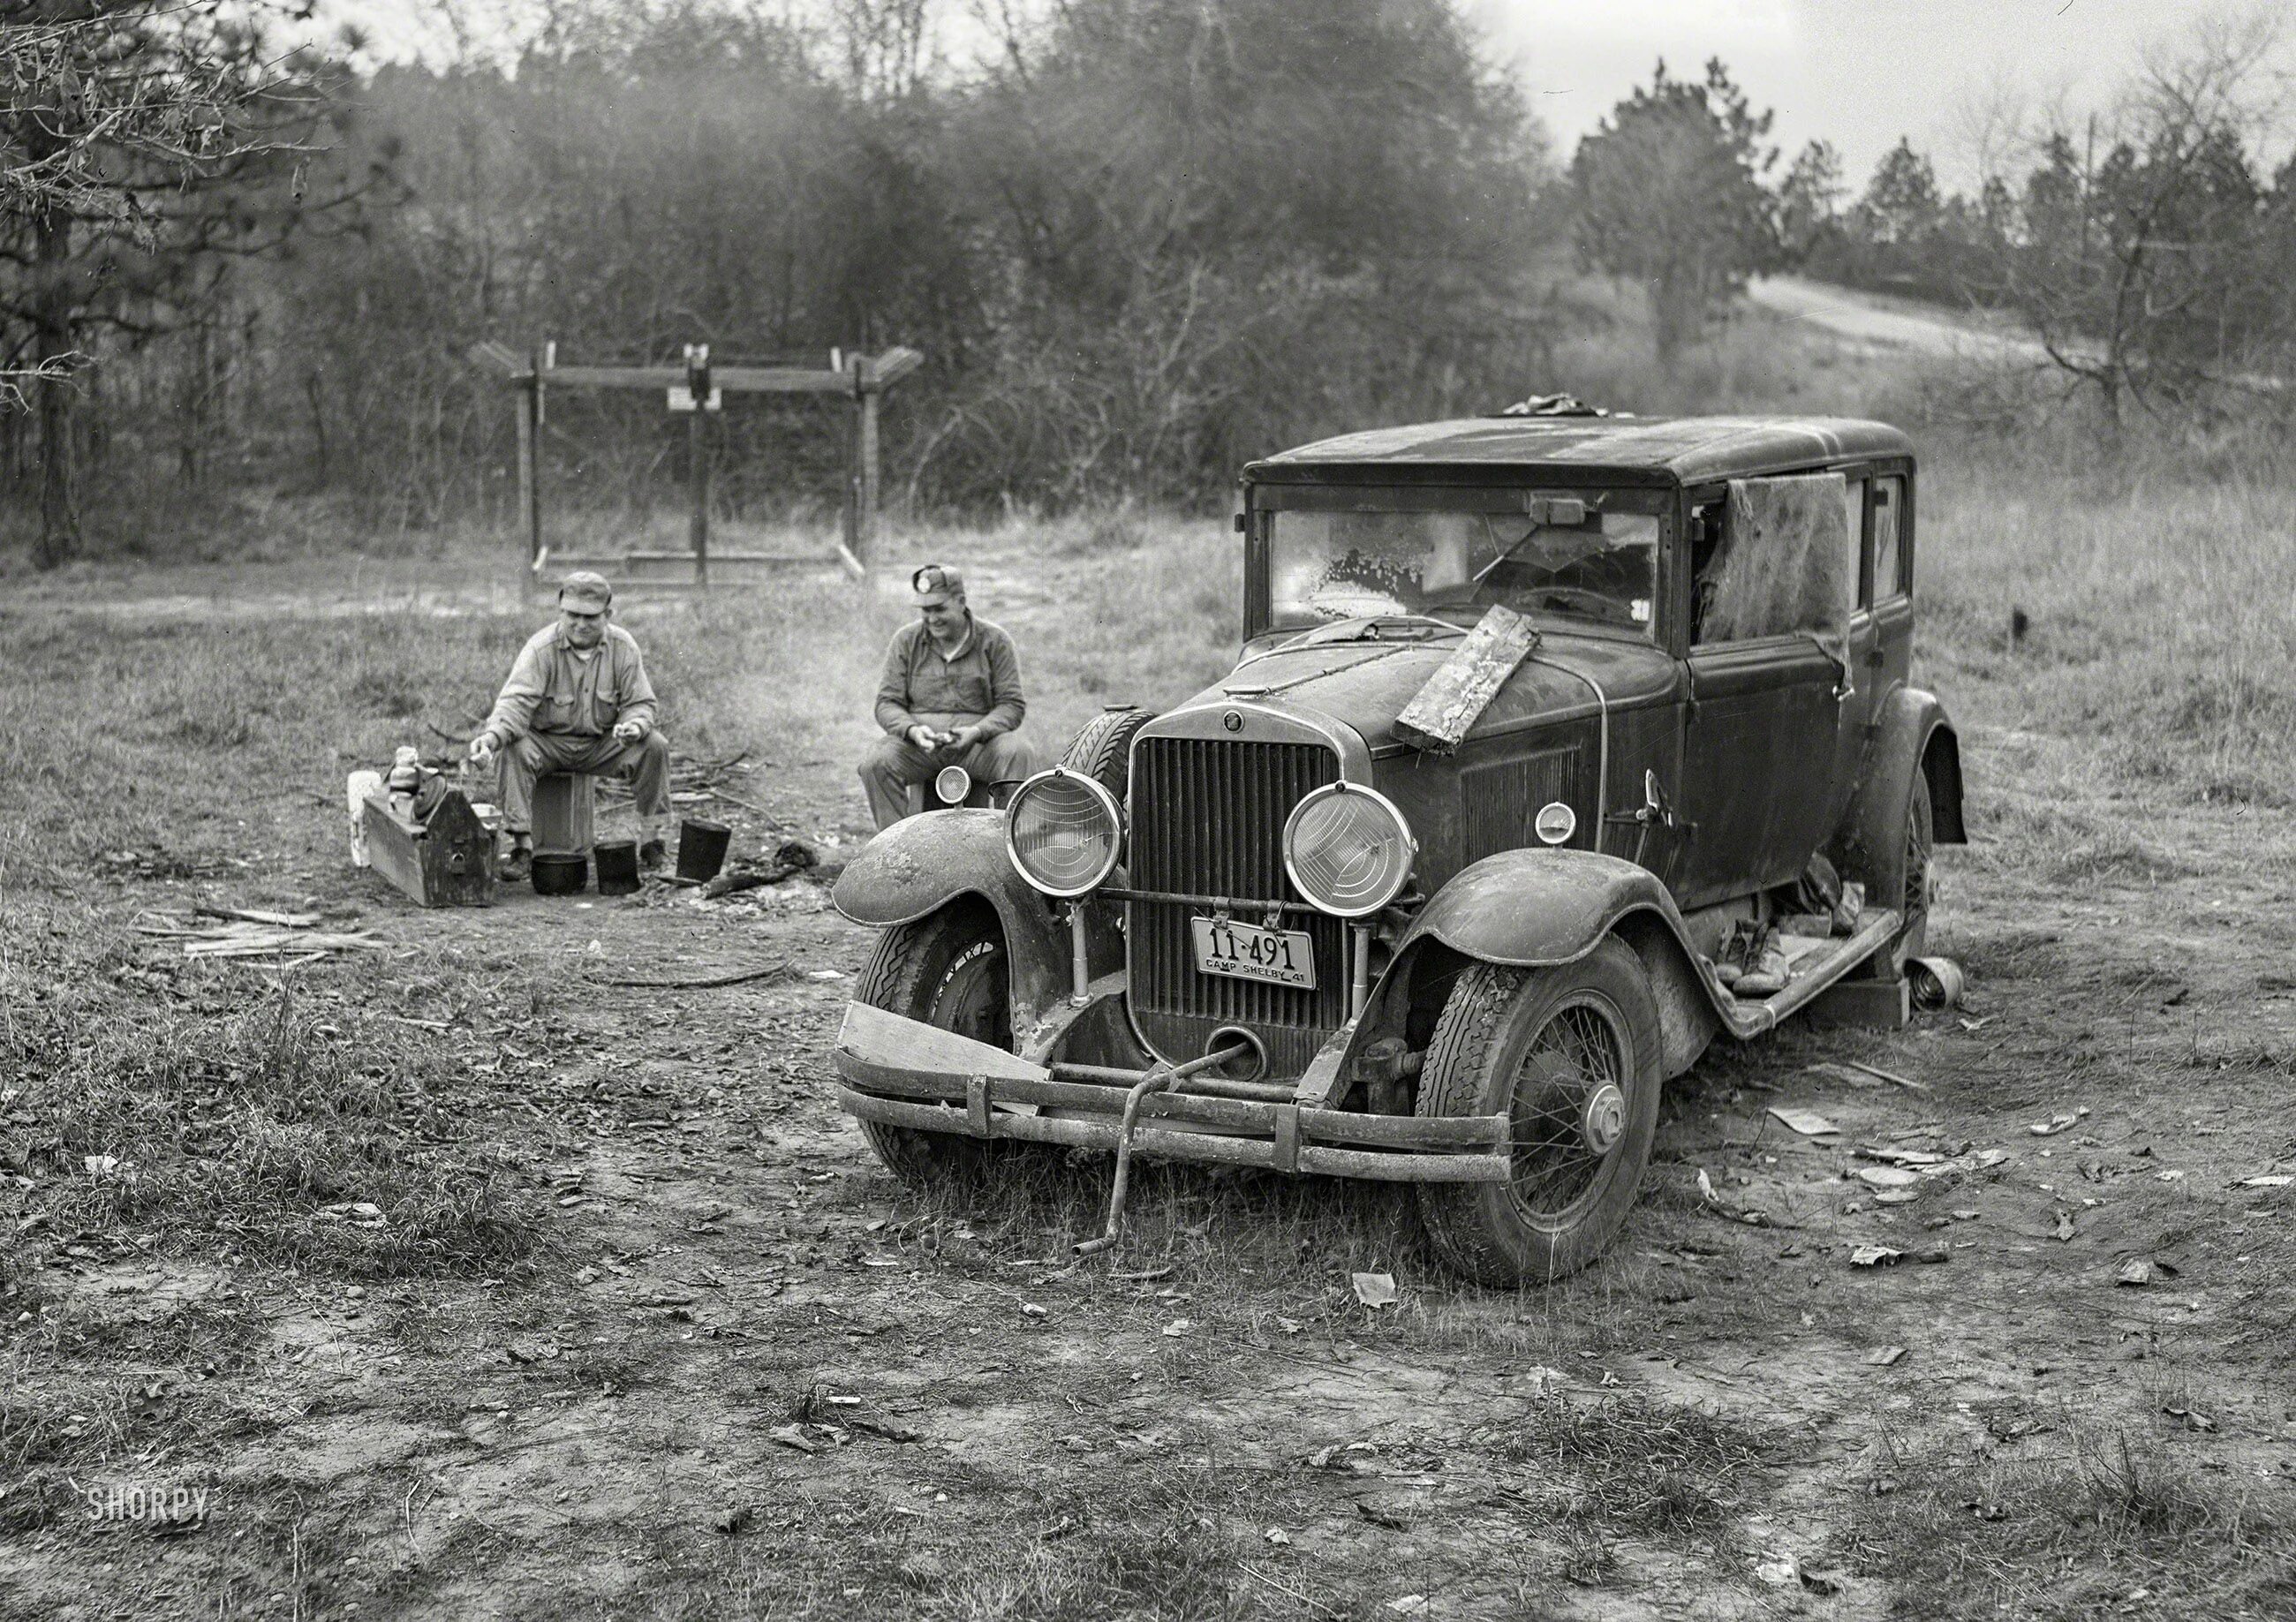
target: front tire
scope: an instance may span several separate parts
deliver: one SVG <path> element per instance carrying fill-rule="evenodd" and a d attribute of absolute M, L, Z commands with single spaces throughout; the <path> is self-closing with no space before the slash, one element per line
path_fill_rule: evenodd
<path fill-rule="evenodd" d="M 1417 1194 L 1423 1219 L 1439 1254 L 1459 1273 L 1483 1284 L 1509 1287 L 1558 1279 L 1593 1263 L 1631 1209 L 1650 1158 L 1661 1080 L 1660 1014 L 1641 961 L 1624 943 L 1610 938 L 1577 963 L 1540 971 L 1477 963 L 1460 977 L 1445 1004 L 1423 1066 L 1415 1112 L 1422 1118 L 1505 1113 L 1513 1120 L 1513 1177 L 1505 1184 L 1423 1185 Z"/>
<path fill-rule="evenodd" d="M 993 910 L 975 898 L 952 903 L 927 917 L 884 930 L 861 978 L 856 999 L 874 1007 L 1010 1051 L 1013 1045 L 1009 1017 L 1007 958 L 1002 931 Z M 900 1127 L 863 1119 L 859 1124 L 870 1146 L 896 1177 L 915 1188 L 979 1181 L 988 1173 L 998 1146 L 968 1137 Z"/>

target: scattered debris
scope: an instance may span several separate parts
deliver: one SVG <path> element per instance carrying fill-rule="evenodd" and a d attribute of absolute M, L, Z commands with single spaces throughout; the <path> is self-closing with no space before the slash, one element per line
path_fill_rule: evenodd
<path fill-rule="evenodd" d="M 701 885 L 700 892 L 704 897 L 716 898 L 758 888 L 778 884 L 796 874 L 819 867 L 819 857 L 814 848 L 799 840 L 786 840 L 777 846 L 771 857 L 762 863 L 742 863 Z"/>
<path fill-rule="evenodd" d="M 780 1445 L 808 1454 L 816 1454 L 822 1450 L 822 1445 L 808 1435 L 806 1427 L 797 1423 L 788 1423 L 770 1428 L 767 1432 L 769 1439 Z"/>
<path fill-rule="evenodd" d="M 2188 1429 L 2203 1432 L 2213 1432 L 2218 1428 L 2212 1417 L 2198 1410 L 2179 1405 L 2164 1405 L 2162 1412 L 2168 1415 L 2184 1420 Z"/>
<path fill-rule="evenodd" d="M 1920 1172 L 1896 1166 L 1873 1166 L 1857 1168 L 1853 1175 L 1859 1181 L 1877 1189 L 1903 1189 L 1917 1184 L 1923 1180 Z"/>
<path fill-rule="evenodd" d="M 1397 1284 L 1392 1275 L 1386 1274 L 1357 1273 L 1350 1275 L 1355 1295 L 1363 1305 L 1373 1309 L 1395 1304 L 1398 1298 Z"/>
<path fill-rule="evenodd" d="M 1802 1136 L 1818 1136 L 1839 1134 L 1842 1129 L 1824 1116 L 1816 1111 L 1792 1106 L 1775 1105 L 1769 1107 L 1767 1113 Z"/>
<path fill-rule="evenodd" d="M 368 1229 L 378 1229 L 388 1225 L 389 1217 L 379 1207 L 370 1202 L 358 1201 L 331 1204 L 322 1208 L 321 1214 L 343 1220 L 352 1226 Z"/>
<path fill-rule="evenodd" d="M 1292 1544 L 1293 1539 L 1287 1530 L 1281 1527 L 1275 1527 L 1268 1529 L 1264 1536 L 1265 1541 L 1272 1545 L 1285 1546 Z"/>
<path fill-rule="evenodd" d="M 2155 1266 L 2148 1259 L 2138 1257 L 2125 1261 L 2115 1274 L 2114 1283 L 2120 1287 L 2144 1287 L 2152 1282 L 2155 1275 Z"/>
<path fill-rule="evenodd" d="M 2054 1135 L 2067 1130 L 2090 1113 L 2089 1106 L 2082 1105 L 2070 1113 L 2061 1112 L 2054 1114 L 2048 1121 L 2030 1123 L 2027 1130 L 2034 1135 L 2040 1136 Z"/>
<path fill-rule="evenodd" d="M 1906 1348 L 1900 1345 L 1891 1345 L 1875 1348 L 1866 1356 L 1865 1361 L 1869 1365 L 1886 1367 L 1893 1365 L 1906 1356 Z"/>
<path fill-rule="evenodd" d="M 1886 1083 L 1916 1092 L 1929 1091 L 1927 1085 L 1858 1061 L 1849 1060 L 1841 1061 L 1846 1068 Z"/>
<path fill-rule="evenodd" d="M 1902 1260 L 1904 1252 L 1890 1247 L 1871 1243 L 1856 1246 L 1849 1257 L 1853 1266 L 1868 1267 L 1892 1266 Z"/>
<path fill-rule="evenodd" d="M 1800 1579 L 1801 1569 L 1798 1558 L 1788 1551 L 1775 1551 L 1756 1564 L 1755 1574 L 1760 1581 L 1772 1586 L 1784 1586 L 1798 1583 Z"/>
<path fill-rule="evenodd" d="M 1846 1580 L 1842 1574 L 1835 1570 L 1804 1568 L 1799 1571 L 1800 1583 L 1807 1590 L 1823 1595 L 1833 1595 L 1841 1592 Z"/>
<path fill-rule="evenodd" d="M 1178 1318 L 1163 1327 L 1160 1333 L 1167 1338 L 1184 1338 L 1193 1332 L 1195 1327 L 1194 1321 L 1185 1318 Z"/>
<path fill-rule="evenodd" d="M 184 941 L 184 956 L 202 958 L 244 958 L 292 956 L 307 961 L 335 953 L 387 949 L 389 943 L 367 930 L 319 931 L 319 913 L 275 913 L 202 906 L 182 917 L 149 913 L 131 926 L 136 933 Z M 193 923 L 194 917 L 210 921 L 204 923 Z"/>
<path fill-rule="evenodd" d="M 2076 1236 L 2076 1225 L 2070 1211 L 2062 1208 L 2058 1210 L 2056 1223 L 2053 1236 L 2059 1241 L 2068 1241 Z"/>
<path fill-rule="evenodd" d="M 1387 1609 L 1400 1615 L 1421 1616 L 1428 1613 L 1431 1603 L 1425 1595 L 1414 1593 L 1403 1595 L 1387 1602 Z"/>
<path fill-rule="evenodd" d="M 791 968 L 789 960 L 783 959 L 761 967 L 706 977 L 672 979 L 633 979 L 591 977 L 588 983 L 598 986 L 622 988 L 670 989 L 693 989 L 717 988 L 749 983 L 785 974 Z"/>
<path fill-rule="evenodd" d="M 750 1506 L 741 1505 L 724 1511 L 713 1519 L 712 1525 L 714 1530 L 723 1535 L 734 1535 L 749 1529 L 755 1522 L 755 1512 Z"/>
<path fill-rule="evenodd" d="M 2286 1174 L 2263 1174 L 2238 1179 L 2238 1186 L 2269 1188 L 2287 1187 L 2296 1183 L 2296 1176 Z"/>

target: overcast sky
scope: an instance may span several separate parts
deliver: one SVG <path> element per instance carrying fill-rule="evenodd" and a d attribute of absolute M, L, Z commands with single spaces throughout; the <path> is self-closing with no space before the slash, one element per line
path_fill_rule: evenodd
<path fill-rule="evenodd" d="M 2108 102 L 2148 45 L 2176 38 L 2205 17 L 2244 14 L 2272 0 L 1457 0 L 1500 58 L 1519 73 L 1561 159 L 1664 56 L 1673 74 L 1696 78 L 1709 56 L 1720 56 L 1757 107 L 1775 110 L 1773 140 L 1790 156 L 1810 138 L 1827 138 L 1842 154 L 1849 184 L 1861 189 L 1880 156 L 1905 135 L 1932 157 L 1948 184 L 1967 187 L 1975 171 L 1970 111 L 2006 96 L 2084 110 Z M 440 20 L 452 6 L 475 17 L 537 12 L 531 0 L 327 0 L 324 14 L 355 17 L 372 30 L 381 54 L 403 54 L 446 43 Z M 938 0 L 938 45 L 961 60 L 979 43 L 968 0 Z M 822 15 L 822 0 L 764 0 L 767 11 Z"/>
<path fill-rule="evenodd" d="M 1719 55 L 1756 107 L 1775 110 L 1773 140 L 1790 155 L 1811 138 L 1829 139 L 1841 153 L 1851 183 L 1861 187 L 1879 158 L 1904 135 L 1932 156 L 1949 180 L 1964 185 L 1975 162 L 1965 127 L 1969 111 L 2011 93 L 2036 104 L 2058 98 L 2080 110 L 2106 102 L 2150 43 L 2174 38 L 2209 13 L 2229 18 L 2251 9 L 2243 0 L 1466 0 L 1466 9 L 1504 58 L 1515 64 L 1562 158 L 1663 55 L 1671 76 L 1697 77 L 1708 57 Z"/>

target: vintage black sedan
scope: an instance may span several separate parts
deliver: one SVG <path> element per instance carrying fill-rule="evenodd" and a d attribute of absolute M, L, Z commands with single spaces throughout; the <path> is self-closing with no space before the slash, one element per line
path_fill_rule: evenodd
<path fill-rule="evenodd" d="M 1434 1244 L 1461 1273 L 1498 1285 L 1551 1279 L 1587 1265 L 1626 1216 L 1650 1158 L 1660 1088 L 1721 1036 L 1751 1038 L 1793 1012 L 1886 1025 L 1908 1018 L 1906 964 L 1924 939 L 1933 843 L 1964 839 L 1958 744 L 1937 698 L 1909 684 L 1917 489 L 1911 444 L 1892 427 L 1850 419 L 1496 417 L 1359 432 L 1248 466 L 1238 522 L 1245 559 L 1241 656 L 1227 677 L 1166 714 L 1110 710 L 1002 808 L 933 811 L 888 829 L 841 875 L 835 901 L 848 918 L 884 930 L 835 1049 L 842 1102 L 891 1169 L 912 1182 L 981 1175 L 1027 1143 L 1117 1150 L 1117 1209 L 1131 1154 L 1414 1184 Z"/>

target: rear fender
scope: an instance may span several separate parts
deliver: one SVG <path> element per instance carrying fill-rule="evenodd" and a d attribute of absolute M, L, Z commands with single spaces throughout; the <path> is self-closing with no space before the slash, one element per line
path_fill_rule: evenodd
<path fill-rule="evenodd" d="M 880 928 L 914 922 L 966 896 L 987 901 L 997 915 L 1008 950 L 1010 1018 L 1018 1042 L 1071 989 L 1070 941 L 1066 919 L 1015 872 L 1005 848 L 1004 815 L 991 809 L 954 808 L 910 816 L 879 832 L 841 873 L 832 896 L 837 910 L 854 922 Z M 1105 904 L 1088 904 L 1089 954 L 1095 975 L 1121 963 L 1121 943 Z"/>
<path fill-rule="evenodd" d="M 1578 961 L 1614 933 L 1634 948 L 1649 975 L 1661 1013 L 1664 1072 L 1671 1077 L 1693 1063 L 1723 1024 L 1714 989 L 1699 971 L 1679 911 L 1661 881 L 1648 870 L 1621 859 L 1584 851 L 1520 849 L 1488 856 L 1462 871 L 1423 908 L 1401 938 L 1350 1042 L 1350 1056 L 1385 1035 L 1409 1037 L 1413 1005 L 1438 1000 L 1467 963 L 1482 963 L 1530 969 L 1551 968 Z"/>

